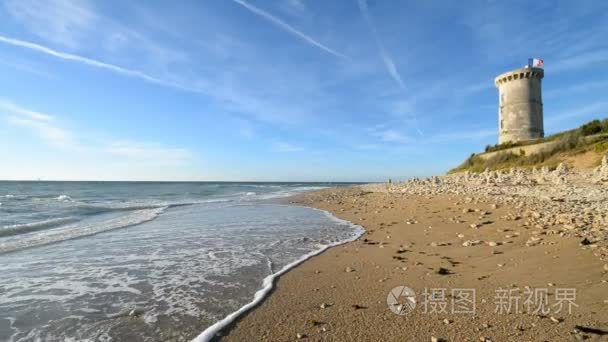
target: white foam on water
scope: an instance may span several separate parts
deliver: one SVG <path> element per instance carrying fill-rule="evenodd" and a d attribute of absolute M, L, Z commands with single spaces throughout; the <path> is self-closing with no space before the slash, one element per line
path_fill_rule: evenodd
<path fill-rule="evenodd" d="M 223 319 L 206 328 L 202 333 L 192 340 L 192 342 L 205 342 L 210 341 L 223 329 L 233 322 L 244 313 L 250 310 L 262 302 L 262 301 L 270 292 L 273 288 L 275 279 L 295 267 L 314 256 L 318 255 L 331 247 L 333 247 L 353 241 L 359 238 L 365 230 L 361 226 L 345 220 L 340 219 L 328 212 L 324 210 L 312 208 L 323 212 L 334 221 L 339 223 L 348 225 L 355 230 L 353 236 L 343 240 L 334 242 L 326 245 L 320 245 L 319 249 L 309 252 L 298 259 L 285 266 L 279 271 L 269 275 L 263 279 L 262 288 L 255 293 L 253 300 L 227 316 Z M 271 262 L 268 267 L 272 268 Z"/>
<path fill-rule="evenodd" d="M 140 224 L 154 219 L 164 211 L 167 207 L 159 208 L 135 210 L 126 214 L 106 220 L 87 224 L 83 222 L 33 234 L 29 236 L 21 237 L 0 243 L 0 253 L 6 253 L 25 248 L 35 247 L 48 244 L 82 237 L 89 236 L 108 231 Z"/>
<path fill-rule="evenodd" d="M 300 187 L 283 190 L 273 192 L 257 195 L 255 199 L 261 199 L 265 200 L 269 199 L 282 198 L 291 196 L 305 192 L 324 189 L 329 188 L 326 186 L 304 186 Z"/>
<path fill-rule="evenodd" d="M 56 198 L 56 199 L 60 201 L 69 202 L 73 202 L 73 200 L 70 196 L 66 195 L 62 195 L 64 194 L 60 195 Z"/>
<path fill-rule="evenodd" d="M 33 222 L 22 224 L 5 225 L 0 228 L 0 237 L 20 234 L 23 233 L 32 232 L 43 229 L 53 226 L 70 223 L 78 220 L 74 217 L 62 217 Z"/>

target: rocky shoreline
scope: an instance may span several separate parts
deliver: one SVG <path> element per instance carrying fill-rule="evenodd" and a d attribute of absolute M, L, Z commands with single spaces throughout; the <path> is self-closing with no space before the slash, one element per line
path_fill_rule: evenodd
<path fill-rule="evenodd" d="M 608 257 L 608 155 L 603 157 L 601 165 L 595 169 L 590 171 L 569 169 L 564 163 L 552 171 L 545 167 L 528 171 L 520 169 L 512 169 L 508 171 L 493 171 L 487 170 L 478 174 L 467 172 L 443 176 L 436 176 L 424 179 L 415 178 L 401 183 L 373 184 L 362 186 L 364 190 L 368 191 L 407 195 L 416 195 L 428 197 L 447 194 L 464 196 L 464 203 L 472 204 L 490 201 L 500 204 L 512 206 L 520 210 L 519 214 L 500 218 L 509 221 L 515 221 L 518 226 L 532 230 L 533 237 L 526 244 L 530 246 L 543 243 L 543 235 L 555 235 L 580 238 L 581 248 L 592 249 L 595 255 L 606 261 Z M 470 225 L 479 230 L 484 224 L 483 212 L 478 222 Z"/>
<path fill-rule="evenodd" d="M 309 206 L 329 211 L 340 218 L 362 225 L 367 231 L 358 240 L 329 250 L 307 261 L 278 279 L 275 291 L 261 305 L 238 320 L 221 340 L 228 341 L 256 340 L 271 341 L 316 340 L 333 341 L 573 341 L 605 341 L 608 334 L 608 268 L 607 262 L 608 162 L 605 157 L 602 165 L 594 171 L 570 170 L 563 165 L 554 170 L 465 173 L 402 182 L 329 189 L 308 193 L 289 200 L 293 204 Z M 426 311 L 428 300 L 423 295 L 428 289 L 444 290 L 443 304 L 449 305 L 462 298 L 452 290 L 465 289 L 474 290 L 474 312 L 468 314 L 447 310 Z M 386 296 L 405 286 L 411 290 L 418 306 L 406 315 L 395 314 L 407 303 L 391 303 Z M 546 311 L 532 308 L 526 293 L 545 293 L 545 302 L 550 304 Z M 565 291 L 575 291 L 574 310 L 566 312 L 556 306 Z M 509 311 L 503 312 L 500 301 L 500 293 L 509 293 Z"/>

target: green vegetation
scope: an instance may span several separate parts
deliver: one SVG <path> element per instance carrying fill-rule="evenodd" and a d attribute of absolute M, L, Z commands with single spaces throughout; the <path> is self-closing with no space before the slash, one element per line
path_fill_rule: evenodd
<path fill-rule="evenodd" d="M 603 120 L 594 120 L 583 125 L 576 129 L 555 134 L 543 139 L 519 143 L 508 143 L 486 147 L 486 152 L 502 151 L 485 158 L 481 155 L 473 154 L 461 165 L 449 171 L 451 173 L 464 171 L 483 172 L 486 168 L 491 170 L 508 169 L 513 167 L 526 168 L 545 166 L 552 168 L 556 167 L 561 161 L 562 157 L 571 156 L 589 151 L 600 153 L 608 152 L 608 119 Z M 521 147 L 546 142 L 554 142 L 550 147 L 537 153 L 527 154 L 524 149 L 503 151 L 515 147 Z"/>
<path fill-rule="evenodd" d="M 596 119 L 585 124 L 575 129 L 554 134 L 544 138 L 531 141 L 517 142 L 518 143 L 509 142 L 493 145 L 487 145 L 485 148 L 485 152 L 492 152 L 504 150 L 512 148 L 537 144 L 557 140 L 568 134 L 579 134 L 583 136 L 588 136 L 603 133 L 608 133 L 608 118 L 601 121 Z"/>

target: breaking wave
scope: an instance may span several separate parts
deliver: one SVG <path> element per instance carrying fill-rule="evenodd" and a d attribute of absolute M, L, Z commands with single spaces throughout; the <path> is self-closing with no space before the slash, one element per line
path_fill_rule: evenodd
<path fill-rule="evenodd" d="M 83 222 L 75 224 L 70 224 L 62 227 L 41 232 L 16 239 L 9 239 L 0 244 L 0 253 L 6 253 L 27 248 L 35 247 L 82 237 L 89 236 L 108 231 L 132 226 L 153 220 L 164 211 L 167 207 L 159 208 L 135 210 L 125 215 L 87 224 Z"/>
<path fill-rule="evenodd" d="M 22 224 L 5 225 L 0 228 L 0 237 L 4 237 L 16 235 L 33 232 L 65 224 L 72 223 L 79 220 L 74 217 L 62 217 L 50 219 L 34 222 Z"/>

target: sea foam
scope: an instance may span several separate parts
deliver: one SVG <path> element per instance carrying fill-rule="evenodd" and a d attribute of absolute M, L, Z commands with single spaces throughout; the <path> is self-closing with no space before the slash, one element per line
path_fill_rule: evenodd
<path fill-rule="evenodd" d="M 5 225 L 0 228 L 0 237 L 3 237 L 16 235 L 33 232 L 45 229 L 52 227 L 75 222 L 78 220 L 74 217 L 59 217 L 40 221 L 21 224 Z"/>
<path fill-rule="evenodd" d="M 352 237 L 324 245 L 320 245 L 319 249 L 309 252 L 298 259 L 288 264 L 278 271 L 269 275 L 263 279 L 262 286 L 254 295 L 253 300 L 214 324 L 205 329 L 202 333 L 192 340 L 192 342 L 205 342 L 210 341 L 223 329 L 232 323 L 243 314 L 260 304 L 263 300 L 270 292 L 274 286 L 275 279 L 295 267 L 312 257 L 320 254 L 329 248 L 333 247 L 353 241 L 359 238 L 364 232 L 364 228 L 348 221 L 337 218 L 329 212 L 319 209 L 311 208 L 325 213 L 329 218 L 338 223 L 348 225 L 355 230 Z M 272 265 L 269 260 L 269 268 L 272 269 Z"/>
<path fill-rule="evenodd" d="M 0 254 L 31 247 L 35 247 L 52 243 L 93 235 L 107 231 L 131 226 L 143 223 L 154 219 L 164 211 L 167 207 L 160 208 L 135 210 L 127 214 L 101 221 L 89 223 L 81 222 L 64 226 L 59 228 L 41 232 L 21 238 L 8 240 L 0 243 Z"/>

